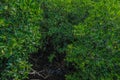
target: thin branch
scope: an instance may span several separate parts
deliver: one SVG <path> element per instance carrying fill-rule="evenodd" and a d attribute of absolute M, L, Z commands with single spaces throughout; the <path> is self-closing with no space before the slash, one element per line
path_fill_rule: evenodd
<path fill-rule="evenodd" d="M 44 70 L 37 72 L 36 70 L 32 69 L 31 70 L 33 71 L 28 74 L 33 75 L 37 75 L 43 78 L 43 79 L 47 79 L 50 75 L 46 75 L 41 73 L 42 72 L 44 72 Z"/>

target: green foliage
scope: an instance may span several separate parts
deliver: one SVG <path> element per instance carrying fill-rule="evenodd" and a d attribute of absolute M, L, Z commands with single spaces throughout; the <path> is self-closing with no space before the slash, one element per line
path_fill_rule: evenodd
<path fill-rule="evenodd" d="M 29 55 L 31 53 L 36 52 L 39 48 L 41 52 L 39 53 L 45 54 L 49 61 L 54 63 L 54 58 L 63 58 L 62 54 L 67 55 L 65 59 L 68 64 L 65 65 L 73 64 L 74 72 L 70 72 L 66 76 L 66 80 L 120 80 L 120 35 L 119 37 L 120 31 L 120 0 L 1 0 L 0 3 L 0 80 L 23 80 L 27 78 L 31 65 L 28 61 Z"/>
<path fill-rule="evenodd" d="M 41 7 L 43 10 L 43 20 L 41 22 L 41 31 L 40 31 L 42 35 L 41 38 L 42 36 L 41 41 L 41 49 L 46 53 L 50 54 L 54 53 L 55 54 L 64 53 L 65 50 L 68 43 L 70 43 L 72 40 L 72 24 L 69 22 L 67 16 L 68 18 L 68 13 L 70 9 L 70 7 L 69 9 L 70 4 L 69 0 L 67 1 L 59 0 L 55 1 L 57 0 L 43 0 Z"/>
<path fill-rule="evenodd" d="M 39 31 L 39 22 L 41 19 L 41 12 L 42 12 L 39 6 L 40 6 L 40 3 L 38 1 L 28 0 L 8 0 L 1 0 L 0 3 L 0 80 L 11 80 L 9 79 L 16 80 L 22 80 L 28 77 L 29 76 L 27 76 L 30 69 L 30 65 L 27 60 L 28 60 L 28 56 L 30 52 L 31 53 L 37 51 L 37 47 L 39 44 L 40 37 L 41 35 Z"/>
<path fill-rule="evenodd" d="M 56 57 L 55 54 L 50 54 L 50 56 L 48 56 L 49 63 L 50 61 L 52 63 L 54 58 Z"/>
<path fill-rule="evenodd" d="M 91 1 L 92 5 L 89 6 L 92 8 L 88 9 L 89 14 L 84 21 L 85 22 L 79 22 L 79 24 L 74 26 L 74 31 L 73 29 L 75 40 L 72 44 L 68 45 L 68 51 L 67 55 L 66 60 L 71 63 L 74 63 L 74 67 L 78 70 L 77 71 L 72 73 L 72 74 L 66 76 L 66 79 L 69 80 L 119 80 L 120 78 L 120 38 L 119 33 L 120 35 L 120 10 L 120 4 L 119 0 L 101 0 L 97 2 Z M 88 4 L 87 2 L 86 4 Z"/>

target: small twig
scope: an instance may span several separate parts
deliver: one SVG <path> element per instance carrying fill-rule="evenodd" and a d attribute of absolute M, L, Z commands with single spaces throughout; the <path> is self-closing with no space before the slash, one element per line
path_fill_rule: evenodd
<path fill-rule="evenodd" d="M 36 74 L 44 79 L 47 79 L 50 75 L 46 75 L 44 74 L 44 75 L 40 74 L 40 72 L 44 72 L 43 70 L 38 72 L 36 70 L 33 69 L 31 69 L 32 71 L 31 73 L 28 73 L 32 75 L 36 75 Z M 44 76 L 45 75 L 45 76 Z"/>

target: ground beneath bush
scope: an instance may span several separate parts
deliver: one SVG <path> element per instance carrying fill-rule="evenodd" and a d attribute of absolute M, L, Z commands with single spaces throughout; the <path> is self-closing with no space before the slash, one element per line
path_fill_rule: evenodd
<path fill-rule="evenodd" d="M 65 74 L 68 73 L 69 70 L 68 69 L 65 65 L 65 63 L 64 59 L 65 55 L 59 55 L 55 58 L 53 62 L 51 64 L 48 60 L 48 54 L 34 53 L 36 54 L 31 54 L 30 57 L 29 62 L 33 64 L 31 72 L 29 74 L 29 79 L 27 80 L 65 80 Z"/>

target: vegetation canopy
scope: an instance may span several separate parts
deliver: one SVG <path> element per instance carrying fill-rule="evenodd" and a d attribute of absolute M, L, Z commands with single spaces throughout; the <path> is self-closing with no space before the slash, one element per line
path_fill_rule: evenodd
<path fill-rule="evenodd" d="M 45 69 L 44 65 L 48 65 L 45 74 L 51 75 L 47 78 L 42 80 L 96 80 L 120 80 L 120 0 L 0 0 L 0 80 L 29 80 L 31 79 L 29 75 L 33 69 L 37 70 L 38 72 L 42 69 Z M 34 62 L 30 59 L 31 57 L 38 61 Z M 35 65 L 39 65 L 37 69 Z M 58 77 L 58 79 L 55 78 Z M 30 75 L 33 76 L 35 75 Z"/>

